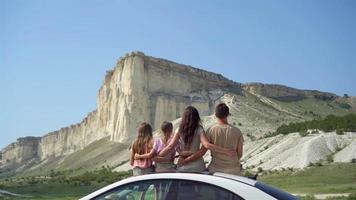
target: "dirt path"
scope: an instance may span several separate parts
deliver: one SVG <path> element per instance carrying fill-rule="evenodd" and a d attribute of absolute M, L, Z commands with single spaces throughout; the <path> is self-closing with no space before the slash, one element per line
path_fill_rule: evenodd
<path fill-rule="evenodd" d="M 22 197 L 27 198 L 32 196 L 21 195 L 21 194 L 12 193 L 8 191 L 2 190 L 0 188 L 0 196 L 9 196 L 18 197 Z"/>
<path fill-rule="evenodd" d="M 331 193 L 329 194 L 318 194 L 312 195 L 317 199 L 321 199 L 319 200 L 326 199 L 332 197 L 346 197 L 350 195 L 350 193 Z M 302 196 L 310 196 L 307 194 L 295 194 L 293 195 Z"/>
<path fill-rule="evenodd" d="M 320 199 L 326 199 L 330 197 L 346 197 L 350 195 L 350 193 L 340 193 L 338 194 L 319 194 L 315 195 L 314 194 L 315 198 Z"/>

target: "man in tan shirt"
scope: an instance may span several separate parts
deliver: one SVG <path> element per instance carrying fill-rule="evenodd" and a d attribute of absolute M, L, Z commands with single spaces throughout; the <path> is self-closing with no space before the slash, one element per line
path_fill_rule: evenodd
<path fill-rule="evenodd" d="M 217 123 L 215 124 L 207 130 L 206 135 L 209 142 L 218 146 L 228 149 L 235 149 L 237 153 L 233 156 L 229 156 L 225 154 L 219 153 L 215 151 L 211 151 L 211 155 L 212 159 L 210 164 L 208 167 L 209 172 L 220 172 L 238 175 L 242 175 L 241 174 L 240 158 L 242 157 L 243 149 L 243 144 L 244 140 L 241 131 L 236 127 L 228 123 L 228 116 L 230 115 L 229 108 L 225 103 L 221 103 L 216 106 L 215 111 L 215 115 L 217 118 Z"/>

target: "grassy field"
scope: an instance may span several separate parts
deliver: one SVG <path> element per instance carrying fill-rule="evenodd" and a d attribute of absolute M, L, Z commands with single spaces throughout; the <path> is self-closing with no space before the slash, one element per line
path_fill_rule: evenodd
<path fill-rule="evenodd" d="M 92 171 L 88 171 L 80 175 L 70 176 L 69 175 L 68 171 L 51 171 L 51 173 L 45 176 L 19 177 L 0 179 L 0 190 L 3 190 L 20 195 L 29 196 L 29 197 L 14 198 L 13 194 L 5 197 L 1 197 L 1 191 L 0 192 L 0 199 L 77 199 L 97 190 L 105 186 L 133 175 L 131 171 L 123 172 L 118 172 L 112 171 L 112 168 L 102 167 L 103 168 Z"/>
<path fill-rule="evenodd" d="M 22 197 L 16 198 L 13 197 L 9 198 L 2 198 L 5 199 L 28 199 L 28 200 L 32 199 L 47 200 L 51 199 L 56 200 L 71 200 L 78 199 L 106 185 L 105 183 L 86 186 L 75 186 L 66 184 L 54 183 L 49 183 L 47 184 L 41 184 L 17 186 L 3 187 L 1 188 L 7 191 L 18 194 L 21 194 L 32 197 L 25 197 L 27 198 Z"/>
<path fill-rule="evenodd" d="M 335 163 L 322 166 L 313 166 L 301 171 L 294 172 L 289 170 L 272 173 L 260 176 L 258 179 L 263 182 L 275 186 L 291 193 L 308 195 L 319 194 L 342 193 L 355 193 L 356 189 L 356 163 Z M 45 200 L 49 199 L 64 200 L 77 199 L 109 184 L 108 182 L 101 180 L 101 182 L 95 181 L 88 182 L 83 180 L 82 183 L 80 177 L 68 182 L 50 181 L 44 183 L 40 181 L 35 183 L 11 181 L 7 183 L 1 182 L 0 189 L 19 194 L 31 196 L 30 198 L 16 198 L 19 199 L 36 199 Z M 92 180 L 105 176 L 99 174 L 105 172 L 104 169 L 95 174 L 89 176 L 93 176 Z M 15 198 L 0 198 L 1 199 L 17 199 Z M 341 198 L 333 198 L 336 199 L 343 199 Z M 109 174 L 108 176 L 113 176 Z"/>
<path fill-rule="evenodd" d="M 306 194 L 312 194 L 335 193 L 352 193 L 356 191 L 356 163 L 334 163 L 323 166 L 318 166 L 310 167 L 304 170 L 295 172 L 290 171 L 286 171 L 260 176 L 259 180 L 282 189 L 291 193 Z"/>

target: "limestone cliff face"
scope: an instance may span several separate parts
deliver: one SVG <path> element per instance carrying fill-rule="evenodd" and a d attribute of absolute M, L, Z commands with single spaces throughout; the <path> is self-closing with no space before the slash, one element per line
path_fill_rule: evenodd
<path fill-rule="evenodd" d="M 1 155 L 1 159 L 3 164 L 9 163 L 8 164 L 20 163 L 29 160 L 33 158 L 38 157 L 37 151 L 40 138 L 36 137 L 26 137 L 24 138 L 18 138 L 16 142 L 9 145 L 4 149 L 2 150 Z"/>
<path fill-rule="evenodd" d="M 181 65 L 165 60 L 145 56 L 141 53 L 131 53 L 119 62 L 113 71 L 108 72 L 103 87 L 100 89 L 98 103 L 98 112 L 100 124 L 105 127 L 104 131 L 110 133 L 112 141 L 121 142 L 126 142 L 130 141 L 134 138 L 137 127 L 143 121 L 150 122 L 156 129 L 163 120 L 173 120 L 179 117 L 183 110 L 188 105 L 193 105 L 197 107 L 202 115 L 210 114 L 215 101 L 223 91 L 231 87 L 235 87 L 239 88 L 240 84 L 235 83 L 219 75 L 190 67 Z"/>
<path fill-rule="evenodd" d="M 38 153 L 39 158 L 43 160 L 50 157 L 56 157 L 70 154 L 74 152 L 82 149 L 89 144 L 108 135 L 104 132 L 100 131 L 98 124 L 97 112 L 95 111 L 88 114 L 88 115 L 81 123 L 60 129 L 60 130 L 52 132 L 42 137 L 39 142 Z"/>
<path fill-rule="evenodd" d="M 133 52 L 120 59 L 114 69 L 107 72 L 104 82 L 99 91 L 97 99 L 98 106 L 96 111 L 91 112 L 82 122 L 47 134 L 42 137 L 31 144 L 19 142 L 14 145 L 10 145 L 2 151 L 2 161 L 7 160 L 16 160 L 16 162 L 21 162 L 33 157 L 39 158 L 41 160 L 70 154 L 81 149 L 95 141 L 109 136 L 112 142 L 129 143 L 136 137 L 136 131 L 139 124 L 144 121 L 151 123 L 156 129 L 163 120 L 173 120 L 179 117 L 186 106 L 191 105 L 197 107 L 202 115 L 206 115 L 211 114 L 215 101 L 227 91 L 232 90 L 236 93 L 241 92 L 241 84 L 229 80 L 218 74 L 211 73 L 203 70 L 161 59 L 146 56 L 142 53 L 138 52 Z"/>

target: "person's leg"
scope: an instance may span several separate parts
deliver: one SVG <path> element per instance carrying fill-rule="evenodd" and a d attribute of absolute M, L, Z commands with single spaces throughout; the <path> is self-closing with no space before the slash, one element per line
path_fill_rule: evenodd
<path fill-rule="evenodd" d="M 140 198 L 140 200 L 144 200 L 145 198 L 146 190 L 145 190 L 141 193 Z"/>
<path fill-rule="evenodd" d="M 140 185 L 139 191 L 141 191 L 140 198 L 138 199 L 143 200 L 145 199 L 145 196 L 149 188 L 149 185 L 145 184 L 144 185 Z M 142 174 L 144 174 L 143 172 Z"/>
<path fill-rule="evenodd" d="M 155 172 L 162 173 L 164 173 L 175 172 L 175 168 L 173 164 L 167 163 L 160 163 L 159 165 L 158 163 L 155 169 Z"/>
<path fill-rule="evenodd" d="M 142 175 L 142 170 L 140 168 L 136 167 L 134 168 L 133 169 L 133 176 L 137 176 Z"/>
<path fill-rule="evenodd" d="M 155 192 L 155 200 L 159 200 L 161 198 L 159 196 L 161 192 L 161 188 L 160 184 L 154 184 Z"/>

